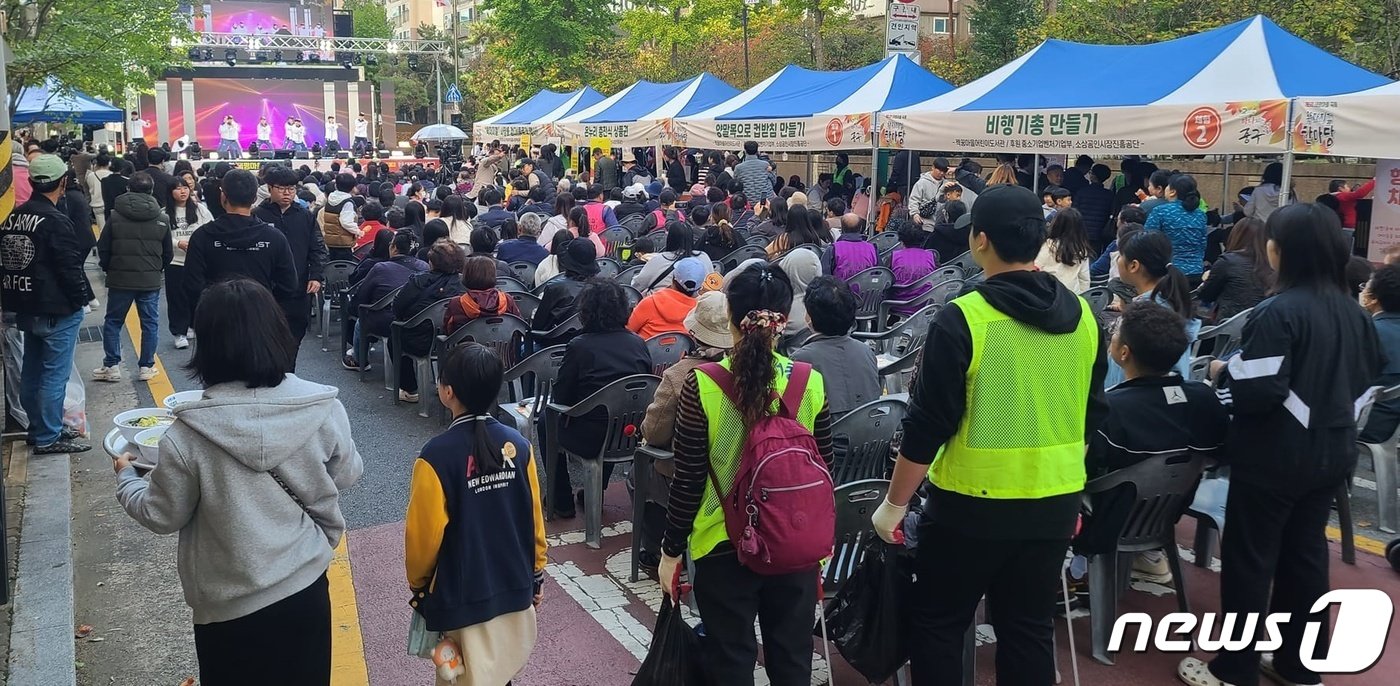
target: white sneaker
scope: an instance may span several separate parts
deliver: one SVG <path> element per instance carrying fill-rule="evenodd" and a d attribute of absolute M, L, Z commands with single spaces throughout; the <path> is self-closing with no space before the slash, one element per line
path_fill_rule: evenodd
<path fill-rule="evenodd" d="M 93 380 L 98 381 L 116 382 L 121 381 L 122 377 L 121 369 L 116 365 L 111 367 L 100 367 L 92 371 Z"/>
<path fill-rule="evenodd" d="M 159 373 L 154 367 L 139 367 L 138 376 L 138 381 L 148 381 L 157 377 Z"/>
<path fill-rule="evenodd" d="M 1322 686 L 1322 681 L 1306 683 L 1290 681 L 1280 676 L 1274 666 L 1273 653 L 1262 653 L 1260 656 L 1260 669 L 1262 674 L 1282 686 Z"/>
<path fill-rule="evenodd" d="M 410 403 L 417 403 L 420 399 L 420 395 L 416 393 L 409 393 L 401 389 L 398 392 L 398 397 L 401 402 Z"/>
<path fill-rule="evenodd" d="M 188 328 L 185 337 L 193 341 L 196 337 L 195 332 L 192 328 Z"/>
<path fill-rule="evenodd" d="M 1186 657 L 1178 664 L 1177 675 L 1180 681 L 1189 686 L 1234 686 L 1228 682 L 1225 682 L 1217 678 L 1210 672 L 1206 663 L 1195 657 Z"/>
<path fill-rule="evenodd" d="M 1165 555 L 1159 552 L 1155 559 L 1148 559 L 1145 554 L 1141 553 L 1135 556 L 1132 563 L 1131 578 L 1161 585 L 1172 585 L 1173 579 L 1168 561 L 1166 560 Z"/>
<path fill-rule="evenodd" d="M 175 336 L 174 347 L 177 349 L 187 349 L 189 346 L 189 341 L 186 335 Z"/>

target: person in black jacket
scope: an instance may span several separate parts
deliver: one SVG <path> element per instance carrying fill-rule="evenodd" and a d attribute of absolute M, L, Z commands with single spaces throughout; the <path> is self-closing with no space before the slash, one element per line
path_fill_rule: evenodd
<path fill-rule="evenodd" d="M 196 307 L 200 295 L 206 286 L 236 276 L 249 278 L 267 287 L 279 303 L 291 301 L 305 292 L 299 286 L 297 269 L 286 237 L 281 231 L 252 215 L 252 207 L 256 199 L 258 183 L 255 176 L 247 170 L 233 169 L 221 181 L 221 196 L 225 215 L 203 226 L 190 237 L 186 258 L 184 279 L 192 307 Z"/>
<path fill-rule="evenodd" d="M 591 278 L 583 286 L 577 299 L 583 332 L 568 342 L 555 387 L 551 392 L 552 401 L 565 405 L 577 403 L 614 381 L 633 374 L 650 374 L 653 368 L 645 342 L 626 328 L 630 307 L 622 287 L 610 279 Z M 582 417 L 562 419 L 558 446 L 585 459 L 596 459 L 604 443 L 608 420 L 606 410 L 599 409 Z M 548 476 L 550 492 L 548 503 L 557 517 L 570 518 L 575 517 L 574 496 L 569 479 L 566 459 L 557 459 L 555 473 Z M 606 487 L 612 472 L 612 463 L 604 464 L 603 481 Z M 577 499 L 582 502 L 581 490 Z"/>
<path fill-rule="evenodd" d="M 126 192 L 128 181 L 133 171 L 132 164 L 126 159 L 113 159 L 111 166 L 111 173 L 100 181 L 100 185 L 104 203 L 104 223 L 115 209 L 115 202 L 117 197 Z"/>
<path fill-rule="evenodd" d="M 79 243 L 80 255 L 85 259 L 96 245 L 97 237 L 93 230 L 95 219 L 90 202 L 76 174 L 70 171 L 65 193 L 59 204 L 60 208 L 70 220 L 74 228 L 75 236 Z"/>
<path fill-rule="evenodd" d="M 161 148 L 153 148 L 148 151 L 147 159 L 150 166 L 145 170 L 151 175 L 155 188 L 153 193 L 161 208 L 164 208 L 166 202 L 169 197 L 170 188 L 174 185 L 174 177 L 163 169 L 163 164 L 170 159 L 169 152 Z"/>
<path fill-rule="evenodd" d="M 297 184 L 296 172 L 289 167 L 277 166 L 269 169 L 267 176 L 269 198 L 260 205 L 253 215 L 279 229 L 286 238 L 297 274 L 297 293 L 282 303 L 295 344 L 299 347 L 308 327 L 310 310 L 310 296 L 320 292 L 328 253 L 316 216 L 296 202 Z"/>
<path fill-rule="evenodd" d="M 545 287 L 531 327 L 534 332 L 548 332 L 580 311 L 578 297 L 586 281 L 600 272 L 596 259 L 596 251 L 592 243 L 585 239 L 573 239 L 568 241 L 558 259 L 562 278 L 551 279 Z M 536 335 L 535 340 L 539 348 L 566 343 L 571 336 L 550 338 Z"/>
<path fill-rule="evenodd" d="M 218 161 L 212 168 L 212 173 L 209 167 L 204 168 L 206 172 L 200 182 L 200 194 L 204 203 L 209 209 L 215 220 L 223 215 L 224 211 L 219 201 L 220 181 L 232 167 L 228 162 Z"/>
<path fill-rule="evenodd" d="M 104 360 L 102 366 L 92 372 L 94 380 L 114 382 L 121 380 L 121 331 L 132 304 L 136 306 L 141 328 L 138 380 L 147 381 L 156 376 L 155 359 L 159 336 L 159 299 L 164 270 L 173 259 L 174 249 L 171 221 L 152 196 L 154 182 L 147 172 L 139 172 L 131 178 L 128 192 L 117 198 L 115 210 L 98 244 L 99 265 L 106 272 L 108 292 L 103 328 Z"/>
<path fill-rule="evenodd" d="M 664 169 L 667 185 L 679 195 L 688 191 L 690 187 L 686 182 L 686 173 L 685 168 L 678 158 L 677 149 L 668 147 L 663 149 Z"/>
<path fill-rule="evenodd" d="M 1085 186 L 1073 192 L 1073 207 L 1079 211 L 1095 254 L 1100 253 L 1112 237 L 1108 232 L 1109 219 L 1113 213 L 1114 193 L 1103 185 L 1111 178 L 1112 173 L 1108 165 L 1098 164 L 1092 167 Z"/>
<path fill-rule="evenodd" d="M 429 271 L 414 274 L 395 297 L 392 306 L 395 321 L 406 321 L 425 309 L 441 300 L 462 295 L 466 290 L 460 276 L 467 257 L 462 247 L 445 238 L 434 243 L 428 253 Z M 402 336 L 403 350 L 390 350 L 391 360 L 397 357 L 399 361 L 398 395 L 399 401 L 413 403 L 419 401 L 416 371 L 409 355 L 422 356 L 430 351 L 436 332 L 431 324 L 425 323 L 420 326 L 405 330 Z"/>
<path fill-rule="evenodd" d="M 1318 684 L 1322 678 L 1301 663 L 1305 627 L 1315 622 L 1322 633 L 1315 645 L 1327 650 L 1328 612 L 1311 613 L 1314 604 L 1329 588 L 1326 528 L 1335 494 L 1348 482 L 1356 464 L 1356 409 L 1371 394 L 1384 360 L 1374 325 L 1350 295 L 1344 272 L 1349 255 L 1337 213 L 1315 204 L 1293 204 L 1278 209 L 1267 219 L 1268 257 L 1276 272 L 1276 295 L 1256 306 L 1243 332 L 1242 353 L 1228 361 L 1211 363 L 1221 398 L 1231 404 L 1233 413 L 1226 453 L 1232 471 L 1227 505 L 1230 533 L 1222 538 L 1221 611 L 1227 613 L 1290 613 L 1290 620 L 1281 626 L 1281 645 L 1262 659 L 1251 641 L 1245 649 L 1219 653 L 1206 665 L 1194 657 L 1183 660 L 1177 672 L 1188 683 L 1210 686 L 1257 683 L 1261 670 L 1281 683 Z"/>
<path fill-rule="evenodd" d="M 35 446 L 33 454 L 82 453 L 92 446 L 78 441 L 79 433 L 62 425 L 64 398 L 85 305 L 93 299 L 71 222 L 55 205 L 66 190 L 67 167 L 57 155 L 40 154 L 30 162 L 29 179 L 33 192 L 30 199 L 15 209 L 0 228 L 0 297 L 7 312 L 15 312 L 17 327 L 25 333 L 22 372 L 19 382 L 21 403 L 29 419 L 28 436 Z"/>

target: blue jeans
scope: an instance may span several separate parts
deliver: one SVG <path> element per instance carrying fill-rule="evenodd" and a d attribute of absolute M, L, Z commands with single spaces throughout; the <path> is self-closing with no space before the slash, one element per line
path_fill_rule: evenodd
<path fill-rule="evenodd" d="M 218 146 L 217 151 L 221 158 L 226 159 L 239 159 L 241 156 L 241 149 L 237 140 L 233 140 L 221 139 Z"/>
<path fill-rule="evenodd" d="M 135 302 L 141 327 L 140 351 L 138 365 L 142 367 L 154 367 L 158 339 L 159 309 L 159 290 L 141 291 L 109 288 L 103 329 L 104 367 L 114 367 L 121 363 L 121 333 L 128 311 Z"/>
<path fill-rule="evenodd" d="M 29 420 L 29 435 L 37 446 L 48 446 L 58 440 L 61 431 L 66 387 L 70 375 L 79 328 L 83 319 L 83 311 L 79 310 L 69 315 L 57 316 L 21 314 L 17 316 L 17 326 L 25 333 L 23 362 L 20 385 L 20 399 Z"/>

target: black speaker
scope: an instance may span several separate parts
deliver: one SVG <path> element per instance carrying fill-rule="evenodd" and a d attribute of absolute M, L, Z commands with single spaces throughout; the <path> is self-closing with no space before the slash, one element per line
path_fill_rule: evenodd
<path fill-rule="evenodd" d="M 273 159 L 275 155 L 275 151 L 271 149 L 264 149 L 260 150 L 256 153 L 258 159 L 268 160 Z"/>
<path fill-rule="evenodd" d="M 313 158 L 312 152 L 308 151 L 300 151 L 295 154 L 296 159 L 308 160 Z"/>
<path fill-rule="evenodd" d="M 294 156 L 294 151 L 290 149 L 277 149 L 274 154 L 274 159 L 292 159 Z"/>
<path fill-rule="evenodd" d="M 335 37 L 354 37 L 352 12 L 345 10 L 335 10 L 333 13 L 333 25 L 332 30 Z"/>

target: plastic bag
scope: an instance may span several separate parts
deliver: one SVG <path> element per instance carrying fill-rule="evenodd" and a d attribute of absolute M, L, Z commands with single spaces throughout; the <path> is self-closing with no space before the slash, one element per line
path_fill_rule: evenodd
<path fill-rule="evenodd" d="M 632 682 L 632 686 L 702 686 L 706 683 L 701 658 L 700 639 L 682 619 L 679 607 L 669 596 L 663 595 L 653 639 L 647 654 Z"/>
<path fill-rule="evenodd" d="M 70 377 L 66 385 L 62 420 L 63 426 L 76 430 L 80 435 L 88 436 L 88 424 L 86 415 L 85 394 L 85 387 L 80 373 L 75 363 L 71 368 Z"/>
<path fill-rule="evenodd" d="M 824 610 L 829 640 L 850 665 L 871 683 L 882 683 L 891 678 L 908 659 L 908 650 L 903 640 L 901 599 L 907 599 L 912 589 L 912 576 L 908 557 L 902 554 L 902 546 L 886 544 L 872 535 L 860 563 Z M 814 632 L 820 635 L 819 625 Z"/>

